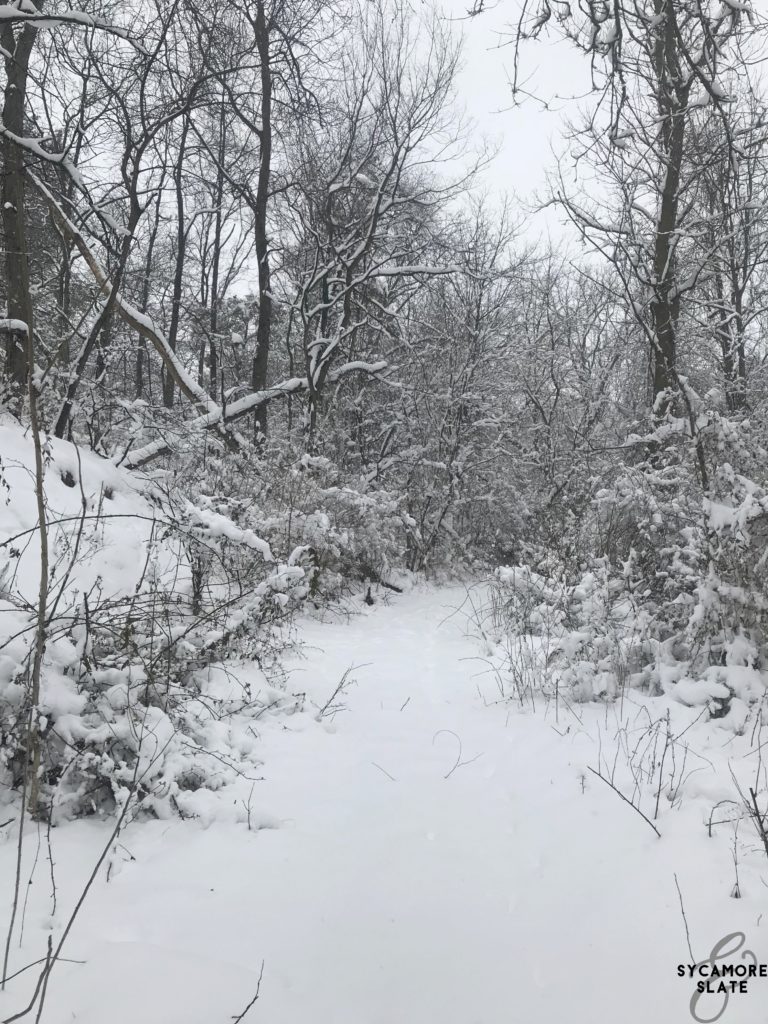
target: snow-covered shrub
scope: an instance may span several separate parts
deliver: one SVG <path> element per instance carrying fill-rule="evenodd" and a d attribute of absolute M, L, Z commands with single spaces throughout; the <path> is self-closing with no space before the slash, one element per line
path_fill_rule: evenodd
<path fill-rule="evenodd" d="M 649 438 L 630 437 L 623 459 L 595 493 L 591 511 L 579 527 L 582 534 L 591 533 L 597 553 L 574 566 L 550 557 L 546 572 L 543 557 L 534 569 L 524 566 L 498 569 L 493 586 L 496 603 L 504 609 L 510 665 L 526 638 L 537 637 L 539 650 L 538 685 L 547 692 L 564 692 L 577 700 L 615 696 L 624 685 L 646 687 L 651 693 L 665 691 L 686 704 L 707 706 L 712 717 L 726 717 L 736 730 L 743 727 L 749 705 L 764 695 L 768 674 L 768 573 L 764 551 L 768 532 L 768 490 L 760 477 L 766 456 L 750 420 L 735 421 L 712 412 L 699 418 L 698 444 L 692 443 L 683 421 L 671 421 Z M 748 472 L 734 471 L 735 461 Z"/>
<path fill-rule="evenodd" d="M 46 502 L 50 557 L 46 633 L 39 702 L 32 708 L 29 677 L 36 624 L 36 588 L 40 570 L 37 521 L 29 471 L 29 444 L 14 426 L 0 430 L 7 458 L 3 469 L 13 498 L 0 513 L 0 612 L 4 628 L 0 649 L 0 771 L 7 786 L 20 787 L 28 774 L 29 725 L 35 715 L 41 739 L 40 777 L 42 805 L 54 814 L 81 814 L 112 807 L 126 786 L 134 789 L 144 809 L 164 814 L 179 803 L 179 794 L 198 787 L 218 788 L 235 773 L 237 756 L 252 757 L 251 741 L 226 765 L 205 751 L 240 748 L 240 739 L 221 748 L 214 734 L 220 720 L 235 730 L 236 722 L 275 706 L 274 687 L 281 681 L 280 655 L 291 642 L 290 618 L 308 595 L 309 578 L 299 555 L 279 561 L 256 531 L 238 526 L 207 497 L 193 503 L 181 493 L 143 482 L 64 442 L 47 442 Z M 255 662 L 237 696 L 231 696 L 224 710 L 199 681 L 222 659 Z"/>
<path fill-rule="evenodd" d="M 615 696 L 620 686 L 629 681 L 638 685 L 648 680 L 642 675 L 641 666 L 650 649 L 643 639 L 626 598 L 621 580 L 612 576 L 606 560 L 597 560 L 592 569 L 572 583 L 563 577 L 549 581 L 526 566 L 497 569 L 491 584 L 492 599 L 501 610 L 498 651 L 503 651 L 504 669 L 514 682 L 513 692 L 520 693 L 521 664 L 528 668 L 527 690 L 539 690 L 548 696 L 563 695 L 578 701 Z"/>
<path fill-rule="evenodd" d="M 29 771 L 29 715 L 37 715 L 41 740 L 41 796 L 53 814 L 80 814 L 112 808 L 126 786 L 134 788 L 144 809 L 159 814 L 187 810 L 192 790 L 221 787 L 236 771 L 237 752 L 224 766 L 206 751 L 233 747 L 218 727 L 220 707 L 200 683 L 213 665 L 249 666 L 259 677 L 259 686 L 243 685 L 223 717 L 232 728 L 269 708 L 292 709 L 296 701 L 274 698 L 282 679 L 281 656 L 292 641 L 291 617 L 310 595 L 316 603 L 367 581 L 386 583 L 403 566 L 411 524 L 401 495 L 391 494 L 362 475 L 351 478 L 326 458 L 300 455 L 286 446 L 265 452 L 263 460 L 210 448 L 200 464 L 197 438 L 173 475 L 158 469 L 143 479 L 62 441 L 49 441 L 46 488 L 51 556 L 47 635 L 40 700 L 32 709 L 28 678 L 39 565 L 37 520 L 31 485 L 29 446 L 15 427 L 7 428 L 8 449 L 18 448 L 18 458 L 4 467 L 14 498 L 0 524 L 0 598 L 7 638 L 0 649 L 0 769 L 11 788 L 21 786 Z M 250 739 L 245 741 L 245 760 L 254 756 Z"/>
<path fill-rule="evenodd" d="M 308 573 L 311 593 L 314 598 L 334 598 L 350 587 L 359 586 L 365 581 L 386 582 L 404 566 L 408 536 L 414 525 L 405 511 L 406 497 L 377 486 L 362 475 L 356 477 L 344 472 L 328 458 L 301 454 L 288 447 L 273 453 L 259 468 L 259 473 L 244 473 L 237 485 L 229 490 L 221 479 L 205 481 L 209 492 L 229 495 L 212 504 L 243 530 L 254 528 L 276 554 L 288 561 L 302 565 Z"/>
<path fill-rule="evenodd" d="M 282 516 L 266 521 L 266 535 L 278 541 L 284 535 L 288 545 L 297 544 L 307 548 L 316 571 L 313 581 L 313 593 L 331 596 L 339 593 L 351 583 L 387 581 L 392 573 L 403 568 L 408 534 L 413 525 L 406 512 L 404 496 L 373 486 L 363 478 L 345 480 L 344 474 L 328 459 L 305 455 L 288 469 L 281 498 L 287 503 Z"/>

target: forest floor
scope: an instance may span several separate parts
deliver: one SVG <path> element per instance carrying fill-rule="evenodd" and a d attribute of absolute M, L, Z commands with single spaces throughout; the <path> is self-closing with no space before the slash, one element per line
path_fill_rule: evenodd
<path fill-rule="evenodd" d="M 759 962 L 768 962 L 768 864 L 754 852 L 739 867 L 741 899 L 734 899 L 733 831 L 718 829 L 710 839 L 703 824 L 717 792 L 664 811 L 658 837 L 636 811 L 587 769 L 610 734 L 607 711 L 597 705 L 572 714 L 503 703 L 468 620 L 466 594 L 460 587 L 413 591 L 344 619 L 302 622 L 303 651 L 290 662 L 289 689 L 308 693 L 306 713 L 266 719 L 259 727 L 263 778 L 249 789 L 257 828 L 219 818 L 135 822 L 126 829 L 110 862 L 110 878 L 100 872 L 62 954 L 71 961 L 55 968 L 43 1020 L 49 1024 L 230 1024 L 260 994 L 243 1018 L 246 1024 L 644 1024 L 681 1024 L 689 1019 L 694 982 L 678 976 L 677 965 L 691 962 L 685 924 L 696 959 L 704 960 L 721 937 L 741 930 Z M 59 826 L 51 832 L 60 928 L 108 836 L 110 823 L 88 819 Z M 22 948 L 13 947 L 16 968 L 44 954 L 52 894 L 43 834 L 39 847 L 32 832 L 23 882 L 37 851 L 39 866 L 28 894 Z M 758 980 L 730 999 L 721 1018 L 726 1024 L 765 1024 L 768 980 Z M 35 969 L 10 982 L 0 1001 L 4 1018 L 30 998 Z M 0 846 L 1 920 L 6 919 L 14 866 L 14 844 L 7 835 Z M 715 1019 L 725 999 L 712 995 L 695 1004 L 699 1021 Z M 350 665 L 349 687 L 336 699 L 336 714 L 317 715 Z"/>

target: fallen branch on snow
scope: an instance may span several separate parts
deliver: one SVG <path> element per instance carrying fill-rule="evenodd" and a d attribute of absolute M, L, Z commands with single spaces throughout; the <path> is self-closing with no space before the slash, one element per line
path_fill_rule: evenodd
<path fill-rule="evenodd" d="M 297 393 L 311 391 L 309 378 L 295 377 L 260 391 L 250 393 L 224 407 L 217 404 L 187 371 L 166 338 L 150 317 L 136 308 L 119 293 L 113 297 L 115 311 L 125 323 L 152 345 L 162 361 L 166 371 L 184 396 L 195 406 L 200 415 L 185 426 L 194 430 L 217 430 L 229 447 L 239 447 L 240 439 L 227 428 L 231 421 L 257 411 L 273 400 Z M 42 181 L 30 172 L 29 179 L 48 207 L 59 230 L 78 250 L 99 287 L 106 296 L 112 296 L 112 285 L 105 269 L 81 232 Z M 130 469 L 140 468 L 159 456 L 172 453 L 174 445 L 164 437 L 121 457 L 121 464 Z M 373 363 L 355 361 L 341 365 L 326 376 L 326 383 L 334 383 L 353 373 L 366 373 L 372 376 L 380 376 L 388 365 L 384 360 Z"/>
<path fill-rule="evenodd" d="M 589 771 L 607 784 L 619 797 L 636 811 L 648 824 L 653 830 L 660 839 L 662 835 L 652 821 L 641 811 L 639 807 L 630 800 L 608 779 L 590 766 L 587 766 Z"/>

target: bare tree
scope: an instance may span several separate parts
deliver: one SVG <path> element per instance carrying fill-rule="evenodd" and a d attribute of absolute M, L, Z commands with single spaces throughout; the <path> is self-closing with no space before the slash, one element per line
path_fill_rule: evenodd
<path fill-rule="evenodd" d="M 354 359 L 364 338 L 371 339 L 377 333 L 383 306 L 395 309 L 394 301 L 381 302 L 398 281 L 417 287 L 432 275 L 452 272 L 456 265 L 450 260 L 434 264 L 421 258 L 429 239 L 429 218 L 467 181 L 446 183 L 437 180 L 434 173 L 439 161 L 456 154 L 462 135 L 449 106 L 459 52 L 435 18 L 418 32 L 401 11 L 381 5 L 372 9 L 356 49 L 351 45 L 343 65 L 343 87 L 324 101 L 324 124 L 304 133 L 296 145 L 294 181 L 289 192 L 287 232 L 294 240 L 289 268 L 292 279 L 292 317 L 299 326 L 300 354 L 310 386 L 306 432 L 310 447 L 314 444 L 325 385 L 332 366 L 342 354 Z"/>
<path fill-rule="evenodd" d="M 717 121 L 731 157 L 735 157 L 731 94 L 749 88 L 744 52 L 761 28 L 749 6 L 704 4 L 696 0 L 655 0 L 652 13 L 621 0 L 611 5 L 586 0 L 576 8 L 542 6 L 530 18 L 526 7 L 518 32 L 518 51 L 523 40 L 553 24 L 590 56 L 597 103 L 593 114 L 575 133 L 577 165 L 588 156 L 594 174 L 609 195 L 605 204 L 578 200 L 562 178 L 555 195 L 586 239 L 615 265 L 623 281 L 627 297 L 647 338 L 651 359 L 652 402 L 658 420 L 680 403 L 692 421 L 691 401 L 678 368 L 678 335 L 682 304 L 699 287 L 709 256 L 693 252 L 690 241 L 698 215 L 694 200 L 705 166 L 691 160 L 696 124 Z"/>

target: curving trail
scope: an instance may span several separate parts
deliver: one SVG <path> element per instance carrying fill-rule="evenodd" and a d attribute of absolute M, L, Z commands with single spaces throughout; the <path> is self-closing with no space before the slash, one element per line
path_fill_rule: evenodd
<path fill-rule="evenodd" d="M 306 659 L 294 663 L 290 685 L 322 704 L 350 664 L 355 680 L 332 723 L 304 715 L 270 721 L 263 726 L 264 778 L 253 795 L 259 814 L 278 816 L 282 827 L 251 832 L 226 823 L 157 822 L 132 828 L 124 840 L 135 859 L 93 896 L 68 950 L 86 965 L 60 965 L 45 1021 L 55 1024 L 227 1024 L 249 1004 L 264 960 L 260 997 L 243 1020 L 252 1024 L 685 1024 L 693 984 L 677 977 L 676 964 L 689 960 L 673 873 L 677 872 L 694 941 L 703 956 L 723 933 L 744 928 L 766 960 L 766 922 L 755 925 L 761 898 L 731 901 L 727 860 L 691 848 L 691 828 L 701 844 L 699 809 L 670 816 L 662 841 L 598 779 L 584 777 L 586 764 L 595 762 L 594 738 L 586 723 L 561 737 L 544 717 L 493 702 L 498 695 L 459 614 L 445 620 L 464 596 L 458 589 L 407 594 L 344 623 L 305 625 Z M 722 1015 L 723 1024 L 764 1023 L 768 981 Z M 104 826 L 82 824 L 59 831 L 59 860 L 75 876 L 83 831 Z"/>

